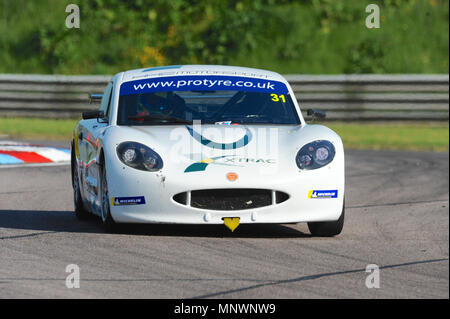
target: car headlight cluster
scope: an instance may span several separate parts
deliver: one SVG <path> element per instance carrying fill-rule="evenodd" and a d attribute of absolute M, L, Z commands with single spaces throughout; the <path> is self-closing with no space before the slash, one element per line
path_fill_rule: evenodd
<path fill-rule="evenodd" d="M 135 142 L 124 142 L 119 144 L 117 148 L 117 154 L 120 160 L 126 165 L 136 169 L 147 171 L 156 171 L 160 170 L 163 166 L 163 162 L 160 156 L 154 151 L 148 147 L 142 144 Z"/>
<path fill-rule="evenodd" d="M 335 155 L 335 149 L 332 143 L 328 141 L 324 140 L 319 140 L 307 144 L 302 147 L 297 154 L 296 159 L 296 163 L 299 168 L 303 170 L 310 170 L 319 168 L 324 166 L 330 163 L 333 159 Z"/>

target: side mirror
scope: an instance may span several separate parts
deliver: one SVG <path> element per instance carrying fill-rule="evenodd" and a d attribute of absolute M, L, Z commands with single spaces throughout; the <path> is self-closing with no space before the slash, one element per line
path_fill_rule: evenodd
<path fill-rule="evenodd" d="M 89 104 L 96 103 L 100 103 L 103 97 L 103 94 L 98 94 L 90 93 L 88 94 L 89 98 Z"/>
<path fill-rule="evenodd" d="M 88 111 L 82 112 L 82 118 L 83 120 L 92 119 L 103 119 L 105 116 L 103 111 L 96 110 L 94 111 Z"/>
<path fill-rule="evenodd" d="M 323 111 L 316 109 L 308 109 L 307 111 L 307 115 L 312 117 L 313 121 L 315 118 L 322 119 L 326 118 L 326 113 Z"/>

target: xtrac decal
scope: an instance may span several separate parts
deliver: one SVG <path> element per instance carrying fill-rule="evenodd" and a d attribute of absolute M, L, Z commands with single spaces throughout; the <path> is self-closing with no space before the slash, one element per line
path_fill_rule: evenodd
<path fill-rule="evenodd" d="M 190 165 L 185 169 L 184 173 L 192 172 L 205 171 L 208 165 L 219 159 L 226 157 L 227 156 L 217 156 L 219 157 L 214 157 L 205 159 L 199 162 L 194 163 Z"/>
<path fill-rule="evenodd" d="M 255 92 L 276 93 L 277 97 L 288 93 L 288 88 L 284 83 L 277 81 L 255 78 L 228 76 L 196 76 L 178 76 L 154 78 L 125 82 L 121 84 L 120 95 L 129 95 L 156 92 L 181 91 L 216 91 L 220 90 L 231 91 L 240 91 Z"/>
<path fill-rule="evenodd" d="M 308 198 L 313 199 L 336 198 L 338 197 L 338 190 L 310 190 L 308 194 Z"/>
<path fill-rule="evenodd" d="M 244 166 L 240 164 L 249 163 L 262 164 L 274 164 L 277 162 L 273 159 L 251 158 L 237 157 L 233 155 L 232 156 L 228 156 L 220 156 L 208 158 L 192 164 L 185 169 L 184 173 L 194 172 L 205 171 L 208 165 L 212 164 L 228 166 Z"/>
<path fill-rule="evenodd" d="M 139 196 L 135 197 L 111 197 L 111 205 L 113 206 L 117 206 L 136 205 L 142 205 L 146 204 L 145 197 L 143 196 Z"/>

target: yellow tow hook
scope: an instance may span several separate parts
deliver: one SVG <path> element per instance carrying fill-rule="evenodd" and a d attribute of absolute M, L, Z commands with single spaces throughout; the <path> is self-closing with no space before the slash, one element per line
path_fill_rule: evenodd
<path fill-rule="evenodd" d="M 222 218 L 224 221 L 224 225 L 232 231 L 232 232 L 239 226 L 240 222 L 240 218 L 238 217 L 226 217 Z"/>

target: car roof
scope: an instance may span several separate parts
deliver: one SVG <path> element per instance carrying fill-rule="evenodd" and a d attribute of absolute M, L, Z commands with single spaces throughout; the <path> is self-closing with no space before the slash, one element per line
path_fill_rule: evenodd
<path fill-rule="evenodd" d="M 283 83 L 287 83 L 283 76 L 275 72 L 252 68 L 234 66 L 212 65 L 173 65 L 169 66 L 155 67 L 131 70 L 123 72 L 121 82 L 125 82 L 139 80 L 156 77 L 199 75 L 214 75 L 235 76 L 257 78 L 283 82 Z"/>

